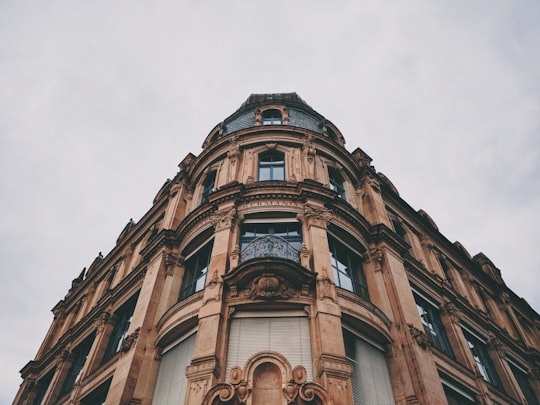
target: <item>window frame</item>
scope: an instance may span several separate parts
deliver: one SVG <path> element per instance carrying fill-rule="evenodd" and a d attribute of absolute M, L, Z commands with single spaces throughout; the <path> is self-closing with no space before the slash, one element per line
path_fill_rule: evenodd
<path fill-rule="evenodd" d="M 421 319 L 424 330 L 429 340 L 433 346 L 443 353 L 455 360 L 455 357 L 447 335 L 446 330 L 441 320 L 439 307 L 431 302 L 415 289 L 413 287 L 413 295 L 418 312 Z M 419 310 L 422 309 L 423 313 Z"/>
<path fill-rule="evenodd" d="M 472 356 L 476 367 L 482 378 L 491 385 L 499 390 L 503 390 L 503 386 L 495 368 L 495 366 L 489 354 L 487 342 L 472 330 L 468 327 L 462 324 L 461 326 L 467 345 Z"/>
<path fill-rule="evenodd" d="M 270 151 L 265 151 L 258 154 L 257 167 L 257 181 L 284 181 L 286 178 L 286 165 L 285 163 L 286 157 L 285 153 L 278 150 L 268 150 Z M 281 176 L 277 176 L 275 172 L 281 169 L 282 171 Z M 264 175 L 263 179 L 263 169 L 264 171 L 268 170 L 268 175 Z M 268 158 L 272 159 L 268 162 L 263 160 Z M 274 157 L 278 158 L 280 160 L 273 160 Z"/>
<path fill-rule="evenodd" d="M 201 243 L 201 247 L 190 254 L 184 261 L 184 272 L 178 298 L 178 302 L 198 292 L 204 290 L 208 276 L 209 266 L 211 260 L 214 241 L 214 237 L 212 237 Z"/>
<path fill-rule="evenodd" d="M 328 166 L 327 168 L 329 180 L 329 188 L 334 191 L 339 195 L 337 196 L 347 202 L 346 196 L 344 176 L 342 175 L 338 169 L 332 166 Z"/>
<path fill-rule="evenodd" d="M 217 174 L 217 170 L 212 170 L 206 175 L 205 179 L 202 184 L 201 199 L 200 204 L 204 204 L 204 203 L 208 202 L 208 198 L 215 190 Z"/>
<path fill-rule="evenodd" d="M 103 364 L 115 356 L 121 351 L 122 345 L 128 334 L 132 321 L 140 291 L 138 291 L 130 297 L 114 312 L 115 320 L 114 326 L 109 337 L 102 361 Z"/>
<path fill-rule="evenodd" d="M 334 235 L 328 232 L 327 236 L 331 265 L 334 277 L 334 284 L 338 287 L 349 291 L 369 301 L 369 293 L 363 265 L 362 255 L 357 252 Z M 347 263 L 342 263 L 337 256 L 338 253 L 345 253 L 347 257 L 346 256 Z M 346 280 L 350 281 L 351 287 L 349 288 L 344 285 Z M 357 260 L 351 260 L 351 256 L 355 256 Z M 347 269 L 350 269 L 351 274 L 347 273 Z M 340 248 L 339 252 L 335 249 Z M 343 282 L 341 276 L 343 276 Z"/>
<path fill-rule="evenodd" d="M 59 396 L 62 397 L 71 391 L 76 383 L 80 379 L 89 354 L 94 343 L 96 335 L 95 331 L 93 331 L 88 335 L 72 350 L 72 360 L 68 371 L 63 381 Z"/>
<path fill-rule="evenodd" d="M 274 108 L 269 108 L 261 112 L 261 126 L 278 125 L 283 125 L 283 112 L 278 109 Z"/>

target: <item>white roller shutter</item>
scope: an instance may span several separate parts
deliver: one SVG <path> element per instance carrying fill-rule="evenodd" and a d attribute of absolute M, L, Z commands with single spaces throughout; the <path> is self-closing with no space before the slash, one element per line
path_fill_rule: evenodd
<path fill-rule="evenodd" d="M 346 355 L 353 364 L 353 374 L 351 378 L 354 399 L 354 403 L 360 405 L 394 405 L 395 403 L 385 356 L 383 352 L 354 334 L 348 333 L 348 339 L 354 338 L 354 352 Z"/>
<path fill-rule="evenodd" d="M 307 317 L 270 317 L 268 318 L 238 318 L 232 319 L 229 337 L 226 378 L 228 382 L 230 369 L 235 366 L 244 367 L 247 360 L 253 355 L 260 352 L 271 351 L 280 353 L 287 359 L 293 368 L 299 364 L 306 368 L 308 382 L 313 380 L 309 322 Z"/>
<path fill-rule="evenodd" d="M 185 374 L 186 368 L 191 362 L 195 344 L 196 334 L 193 334 L 163 354 L 161 360 L 152 405 L 183 405 L 186 392 L 187 379 Z"/>

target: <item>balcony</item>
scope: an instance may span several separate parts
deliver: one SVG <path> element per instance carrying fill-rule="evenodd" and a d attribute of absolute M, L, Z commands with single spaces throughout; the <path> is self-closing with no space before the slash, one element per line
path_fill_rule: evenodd
<path fill-rule="evenodd" d="M 240 257 L 240 263 L 242 263 L 253 258 L 272 257 L 276 257 L 288 259 L 300 264 L 299 251 L 292 246 L 287 240 L 279 236 L 273 235 L 264 235 L 254 238 L 242 251 Z"/>

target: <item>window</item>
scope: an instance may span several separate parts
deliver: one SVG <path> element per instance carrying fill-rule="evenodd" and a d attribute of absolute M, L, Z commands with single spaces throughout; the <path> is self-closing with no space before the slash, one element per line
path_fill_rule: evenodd
<path fill-rule="evenodd" d="M 72 351 L 72 362 L 63 384 L 62 388 L 60 392 L 60 396 L 64 396 L 66 394 L 72 389 L 74 384 L 78 381 L 81 376 L 83 368 L 87 358 L 95 337 L 95 333 L 93 333 L 89 336 Z"/>
<path fill-rule="evenodd" d="M 190 365 L 193 355 L 197 335 L 195 333 L 168 347 L 164 349 L 161 357 L 157 380 L 154 391 L 154 396 L 152 402 L 153 405 L 183 404 L 185 399 L 187 383 L 186 371 L 186 367 Z"/>
<path fill-rule="evenodd" d="M 328 167 L 329 181 L 329 183 L 330 189 L 338 193 L 338 196 L 343 199 L 346 200 L 345 195 L 345 189 L 343 183 L 344 183 L 343 178 L 339 172 L 338 170 L 333 167 Z"/>
<path fill-rule="evenodd" d="M 185 261 L 185 269 L 179 299 L 180 300 L 184 299 L 193 294 L 204 289 L 206 284 L 206 280 L 213 246 L 213 240 L 205 245 L 199 250 Z"/>
<path fill-rule="evenodd" d="M 264 111 L 262 114 L 262 122 L 261 120 L 262 125 L 281 125 L 282 123 L 282 115 L 280 111 L 275 109 L 271 109 Z"/>
<path fill-rule="evenodd" d="M 464 335 L 475 362 L 478 370 L 485 381 L 500 389 L 502 388 L 501 384 L 490 357 L 485 342 L 481 340 L 476 336 L 466 330 L 463 330 Z"/>
<path fill-rule="evenodd" d="M 102 384 L 96 389 L 86 396 L 81 400 L 80 405 L 105 405 L 108 392 L 111 382 L 111 378 Z"/>
<path fill-rule="evenodd" d="M 443 387 L 448 404 L 449 405 L 472 405 L 476 404 L 473 396 L 467 393 L 462 389 L 460 389 L 443 381 Z"/>
<path fill-rule="evenodd" d="M 339 287 L 355 293 L 365 299 L 369 299 L 366 281 L 362 266 L 362 258 L 330 235 L 328 240 L 335 285 Z"/>
<path fill-rule="evenodd" d="M 345 347 L 346 357 L 352 363 L 353 369 L 351 380 L 353 394 L 354 404 L 378 404 L 383 405 L 395 404 L 392 389 L 390 377 L 384 352 L 348 330 L 343 329 L 343 335 Z"/>
<path fill-rule="evenodd" d="M 36 395 L 32 403 L 34 405 L 41 405 L 42 402 L 53 378 L 54 377 L 55 369 L 50 370 L 45 376 L 38 380 L 37 385 L 36 392 L 37 390 Z"/>
<path fill-rule="evenodd" d="M 115 324 L 111 334 L 109 340 L 102 362 L 103 363 L 107 361 L 120 351 L 123 343 L 128 334 L 128 332 L 132 319 L 138 297 L 138 293 L 135 294 L 114 313 Z"/>
<path fill-rule="evenodd" d="M 271 151 L 259 155 L 258 175 L 258 181 L 273 180 L 285 180 L 285 165 L 284 154 L 276 151 Z"/>
<path fill-rule="evenodd" d="M 241 260 L 242 262 L 255 257 L 261 257 L 270 256 L 286 258 L 299 262 L 298 252 L 302 243 L 301 224 L 297 222 L 283 222 L 281 223 L 244 223 L 241 228 L 240 235 L 240 242 Z"/>
<path fill-rule="evenodd" d="M 432 345 L 453 358 L 453 353 L 449 344 L 445 329 L 441 321 L 438 309 L 416 294 L 414 296 L 418 312 L 422 322 L 424 330 Z"/>
<path fill-rule="evenodd" d="M 529 377 L 527 373 L 523 368 L 518 366 L 511 361 L 508 361 L 511 370 L 514 375 L 523 394 L 526 400 L 528 405 L 539 405 L 539 402 L 529 381 Z"/>
<path fill-rule="evenodd" d="M 249 358 L 258 353 L 272 351 L 280 353 L 288 360 L 292 367 L 302 364 L 306 369 L 308 381 L 313 381 L 313 376 L 309 320 L 306 316 L 298 316 L 295 312 L 275 312 L 263 317 L 251 317 L 249 313 L 239 314 L 232 319 L 229 334 L 229 343 L 225 377 L 228 381 L 231 368 L 235 366 L 244 367 Z"/>
<path fill-rule="evenodd" d="M 214 170 L 209 173 L 206 177 L 205 181 L 203 183 L 203 189 L 202 193 L 201 204 L 207 202 L 208 200 L 208 196 L 213 192 L 214 192 L 216 176 L 216 171 Z"/>

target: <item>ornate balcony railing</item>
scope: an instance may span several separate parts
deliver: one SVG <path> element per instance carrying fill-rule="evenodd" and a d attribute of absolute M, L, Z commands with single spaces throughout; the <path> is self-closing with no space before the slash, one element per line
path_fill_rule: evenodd
<path fill-rule="evenodd" d="M 288 259 L 300 263 L 299 254 L 298 250 L 293 247 L 287 240 L 281 237 L 273 235 L 265 235 L 253 239 L 246 248 L 241 251 L 240 262 L 244 262 L 252 258 L 267 257 L 278 257 Z"/>

